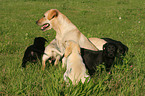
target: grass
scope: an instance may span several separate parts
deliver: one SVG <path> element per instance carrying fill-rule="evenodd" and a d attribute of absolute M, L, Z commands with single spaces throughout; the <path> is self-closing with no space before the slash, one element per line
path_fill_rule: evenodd
<path fill-rule="evenodd" d="M 144 46 L 145 44 L 145 1 L 143 0 L 79 0 L 72 0 L 74 1 L 66 0 L 61 1 L 59 0 L 0 0 L 0 19 L 0 66 L 0 96 L 7 95 L 36 95 L 59 96 L 84 96 L 82 95 L 89 96 L 117 96 L 143 96 L 145 88 L 145 65 L 144 67 L 145 62 L 144 58 L 145 50 Z M 100 38 L 105 37 L 113 38 L 122 42 L 129 47 L 129 51 L 124 60 L 122 65 L 116 63 L 114 68 L 112 68 L 112 75 L 104 71 L 100 74 L 99 70 L 101 66 L 99 66 L 97 75 L 93 77 L 89 83 L 82 84 L 80 83 L 76 86 L 72 86 L 67 87 L 64 82 L 63 77 L 65 70 L 61 68 L 61 62 L 58 66 L 54 66 L 48 63 L 45 71 L 41 71 L 41 64 L 39 61 L 36 65 L 29 63 L 27 68 L 24 70 L 21 69 L 21 63 L 23 55 L 25 50 L 29 45 L 33 43 L 34 38 L 40 36 L 46 38 L 50 42 L 55 36 L 55 32 L 53 29 L 45 32 L 40 31 L 40 26 L 35 25 L 36 20 L 43 16 L 43 13 L 52 8 L 57 9 L 68 17 L 78 28 L 86 37 L 96 37 Z"/>

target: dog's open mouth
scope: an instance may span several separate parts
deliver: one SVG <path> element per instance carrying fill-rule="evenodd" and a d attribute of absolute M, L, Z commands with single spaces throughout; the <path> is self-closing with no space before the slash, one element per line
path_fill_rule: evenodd
<path fill-rule="evenodd" d="M 44 24 L 41 28 L 41 30 L 44 30 L 50 26 L 50 25 L 51 24 L 48 23 Z"/>

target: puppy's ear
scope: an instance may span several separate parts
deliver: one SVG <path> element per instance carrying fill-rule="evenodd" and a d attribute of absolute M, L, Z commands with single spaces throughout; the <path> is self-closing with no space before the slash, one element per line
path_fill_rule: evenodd
<path fill-rule="evenodd" d="M 69 45 L 65 50 L 64 58 L 65 56 L 66 58 L 72 53 L 72 49 Z"/>
<path fill-rule="evenodd" d="M 55 9 L 53 9 L 49 12 L 51 13 L 48 13 L 47 19 L 49 20 L 53 19 L 53 18 L 58 16 L 58 11 Z"/>

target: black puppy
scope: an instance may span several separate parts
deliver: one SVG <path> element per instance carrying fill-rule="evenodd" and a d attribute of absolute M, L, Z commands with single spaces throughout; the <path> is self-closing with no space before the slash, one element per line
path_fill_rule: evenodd
<path fill-rule="evenodd" d="M 28 61 L 34 63 L 36 63 L 38 59 L 40 60 L 42 55 L 43 55 L 45 48 L 45 43 L 47 40 L 45 38 L 41 37 L 36 37 L 34 40 L 34 44 L 29 46 L 26 50 L 24 54 L 24 56 L 22 60 L 22 67 L 26 67 L 27 60 Z"/>
<path fill-rule="evenodd" d="M 125 56 L 125 53 L 129 52 L 128 51 L 128 47 L 119 41 L 114 40 L 109 38 L 100 38 L 104 40 L 108 43 L 114 43 L 116 45 L 118 49 L 117 53 L 118 57 Z"/>
<path fill-rule="evenodd" d="M 96 66 L 98 66 L 100 64 L 104 63 L 106 67 L 107 72 L 111 67 L 115 58 L 115 57 L 117 53 L 117 48 L 115 44 L 111 43 L 106 43 L 105 45 L 104 43 L 103 50 L 101 51 L 95 51 L 82 48 L 81 49 L 81 55 L 83 59 L 84 64 L 85 62 L 86 68 L 87 68 L 90 75 L 93 75 L 95 72 L 97 68 Z"/>

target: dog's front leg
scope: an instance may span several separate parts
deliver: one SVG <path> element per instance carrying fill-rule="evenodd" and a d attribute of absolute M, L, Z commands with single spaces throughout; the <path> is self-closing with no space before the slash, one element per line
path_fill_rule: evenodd
<path fill-rule="evenodd" d="M 42 70 L 46 69 L 45 68 L 45 64 L 46 60 L 50 58 L 51 57 L 46 54 L 44 54 L 42 58 Z"/>
<path fill-rule="evenodd" d="M 67 61 L 66 57 L 63 57 L 62 62 L 62 67 L 63 69 L 66 65 L 66 59 Z"/>

